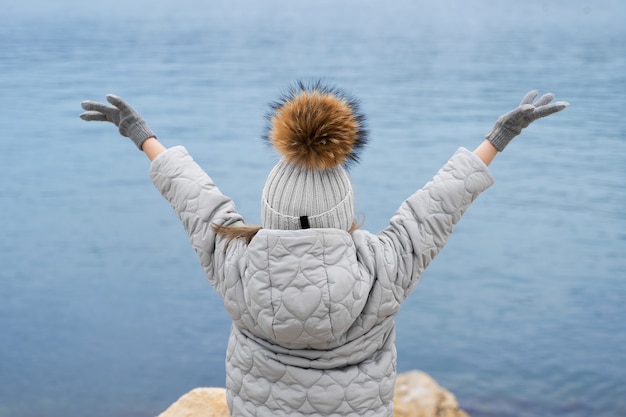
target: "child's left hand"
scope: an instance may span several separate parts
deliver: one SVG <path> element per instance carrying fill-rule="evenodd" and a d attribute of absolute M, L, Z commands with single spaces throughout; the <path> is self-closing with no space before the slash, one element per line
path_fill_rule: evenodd
<path fill-rule="evenodd" d="M 116 125 L 119 129 L 120 134 L 131 139 L 140 150 L 142 150 L 142 145 L 145 140 L 152 137 L 156 138 L 155 134 L 148 126 L 142 117 L 128 104 L 118 96 L 110 94 L 106 96 L 107 100 L 112 106 L 88 100 L 81 103 L 82 108 L 87 111 L 80 115 L 81 119 L 88 121 L 107 121 Z"/>

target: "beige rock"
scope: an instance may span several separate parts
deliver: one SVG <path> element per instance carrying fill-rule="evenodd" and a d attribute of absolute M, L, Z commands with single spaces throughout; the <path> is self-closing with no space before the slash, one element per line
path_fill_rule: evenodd
<path fill-rule="evenodd" d="M 185 394 L 181 397 L 166 410 L 157 417 L 231 417 L 226 402 L 225 389 L 221 388 L 201 388 L 196 388 Z"/>
<path fill-rule="evenodd" d="M 455 396 L 444 388 L 438 385 L 434 379 L 424 372 L 418 371 L 412 371 L 398 375 L 395 388 L 394 407 L 394 417 L 469 417 L 467 413 L 460 409 Z"/>
<path fill-rule="evenodd" d="M 395 389 L 394 408 L 394 417 L 469 417 L 467 413 L 461 410 L 454 395 L 440 386 L 427 374 L 420 371 L 411 371 L 398 376 Z M 181 397 L 158 417 L 230 417 L 225 398 L 225 390 L 221 388 L 196 388 Z"/>

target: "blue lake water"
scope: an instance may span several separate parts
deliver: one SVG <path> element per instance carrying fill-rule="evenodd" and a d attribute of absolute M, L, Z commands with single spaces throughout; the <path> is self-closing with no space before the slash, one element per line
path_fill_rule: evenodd
<path fill-rule="evenodd" d="M 176 217 L 148 180 L 148 160 L 110 125 L 81 122 L 78 116 L 82 99 L 103 100 L 106 93 L 120 94 L 139 110 L 166 146 L 184 144 L 252 224 L 258 223 L 260 193 L 267 173 L 277 158 L 261 141 L 268 104 L 294 80 L 323 78 L 360 97 L 372 138 L 360 164 L 351 170 L 359 209 L 368 230 L 380 231 L 405 197 L 424 184 L 459 146 L 476 147 L 498 116 L 514 107 L 527 90 L 551 91 L 572 105 L 563 112 L 532 124 L 490 166 L 497 182 L 469 210 L 443 251 L 430 267 L 398 316 L 399 372 L 421 368 L 454 393 L 472 417 L 626 416 L 626 5 L 621 1 L 398 1 L 243 1 L 222 3 L 193 0 L 167 1 L 32 2 L 3 4 L 0 23 L 0 417 L 154 416 L 194 386 L 224 386 L 224 357 L 230 323 L 219 298 L 212 291 Z"/>

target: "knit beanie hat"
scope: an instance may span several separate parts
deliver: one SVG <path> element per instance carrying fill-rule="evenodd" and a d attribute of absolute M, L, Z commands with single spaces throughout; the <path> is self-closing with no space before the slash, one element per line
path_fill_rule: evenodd
<path fill-rule="evenodd" d="M 350 164 L 358 161 L 358 153 L 366 143 L 367 132 L 364 127 L 365 118 L 359 111 L 358 101 L 348 96 L 337 88 L 324 86 L 319 81 L 309 86 L 299 82 L 277 101 L 271 105 L 272 111 L 268 116 L 269 124 L 265 139 L 283 156 L 268 176 L 262 195 L 262 227 L 270 229 L 295 230 L 309 228 L 335 228 L 348 231 L 352 226 L 354 217 L 354 196 L 352 186 L 346 170 Z"/>

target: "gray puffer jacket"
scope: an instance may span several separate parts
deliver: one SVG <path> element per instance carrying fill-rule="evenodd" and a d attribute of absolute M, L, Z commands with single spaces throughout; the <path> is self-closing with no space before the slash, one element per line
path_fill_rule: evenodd
<path fill-rule="evenodd" d="M 260 230 L 248 246 L 242 239 L 229 242 L 212 231 L 211 224 L 240 225 L 244 223 L 231 200 L 220 192 L 211 179 L 192 159 L 183 147 L 173 147 L 152 162 L 150 175 L 156 187 L 171 204 L 182 222 L 211 285 L 223 297 L 225 306 L 233 321 L 227 354 L 227 399 L 232 416 L 392 416 L 396 370 L 395 331 L 394 317 L 426 267 L 444 245 L 458 220 L 478 195 L 494 182 L 486 166 L 471 151 L 460 148 L 428 184 L 404 201 L 386 229 L 376 235 L 360 229 L 351 233 L 336 229 L 312 229 L 292 231 Z"/>

